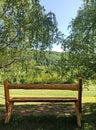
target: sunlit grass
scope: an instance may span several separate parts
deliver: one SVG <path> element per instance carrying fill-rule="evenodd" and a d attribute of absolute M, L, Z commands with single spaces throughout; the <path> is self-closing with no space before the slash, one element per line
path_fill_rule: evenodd
<path fill-rule="evenodd" d="M 88 96 L 87 97 L 83 97 L 82 100 L 83 103 L 96 103 L 96 97 L 92 97 Z"/>

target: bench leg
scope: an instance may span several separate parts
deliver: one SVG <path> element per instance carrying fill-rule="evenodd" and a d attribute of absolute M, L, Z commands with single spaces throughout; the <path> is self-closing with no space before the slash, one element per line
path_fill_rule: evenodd
<path fill-rule="evenodd" d="M 11 102 L 10 102 L 8 106 L 7 114 L 6 115 L 5 119 L 5 123 L 9 123 L 11 117 L 13 104 L 15 103 Z"/>
<path fill-rule="evenodd" d="M 76 102 L 75 105 L 76 110 L 77 122 L 78 126 L 81 127 L 81 112 L 79 110 L 78 106 L 78 102 Z"/>

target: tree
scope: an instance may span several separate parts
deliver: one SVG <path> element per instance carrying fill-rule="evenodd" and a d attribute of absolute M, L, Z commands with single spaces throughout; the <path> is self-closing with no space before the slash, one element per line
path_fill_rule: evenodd
<path fill-rule="evenodd" d="M 86 78 L 87 79 L 94 79 L 96 76 L 96 0 L 84 0 L 84 2 L 82 6 L 78 11 L 78 13 L 75 19 L 73 19 L 70 26 L 69 27 L 71 31 L 70 30 L 70 35 L 65 39 L 63 47 L 67 47 L 67 51 L 69 54 L 69 61 L 71 66 L 73 66 L 72 68 L 75 75 L 78 76 L 78 75 Z M 74 66 L 74 70 L 73 68 Z"/>
<path fill-rule="evenodd" d="M 31 49 L 35 49 L 44 50 L 52 47 L 52 44 L 59 42 L 59 36 L 62 34 L 58 31 L 57 24 L 55 14 L 51 12 L 47 13 L 45 11 L 44 7 L 41 6 L 39 2 L 39 0 L 19 0 L 21 1 L 15 0 L 3 0 L 5 1 L 1 1 L 0 10 L 0 68 L 6 67 L 15 61 L 22 56 L 22 50 Z"/>

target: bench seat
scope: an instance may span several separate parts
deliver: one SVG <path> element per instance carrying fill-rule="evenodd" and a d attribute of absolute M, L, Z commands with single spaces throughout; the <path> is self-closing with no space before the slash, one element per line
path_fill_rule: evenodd
<path fill-rule="evenodd" d="M 11 102 L 75 102 L 79 100 L 76 98 L 70 97 L 64 98 L 66 97 L 15 97 L 8 100 Z"/>

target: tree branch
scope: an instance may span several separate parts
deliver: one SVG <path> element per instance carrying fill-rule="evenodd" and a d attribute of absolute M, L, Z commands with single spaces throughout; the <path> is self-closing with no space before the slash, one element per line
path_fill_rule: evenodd
<path fill-rule="evenodd" d="M 5 49 L 7 47 L 12 44 L 12 42 L 17 38 L 17 34 L 11 41 L 10 43 L 1 48 L 0 47 L 0 51 Z"/>
<path fill-rule="evenodd" d="M 2 66 L 0 66 L 0 69 L 5 68 L 6 68 L 16 61 L 16 59 L 14 59 L 14 60 L 7 64 Z"/>

